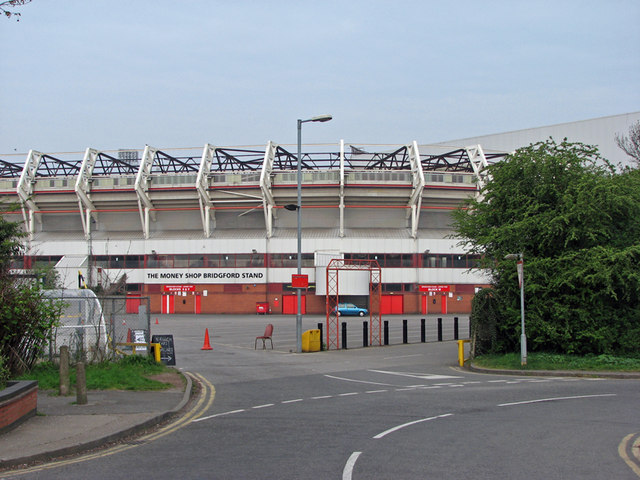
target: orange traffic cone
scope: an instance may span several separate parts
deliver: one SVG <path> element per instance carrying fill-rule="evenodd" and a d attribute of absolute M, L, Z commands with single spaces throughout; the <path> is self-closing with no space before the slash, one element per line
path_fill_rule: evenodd
<path fill-rule="evenodd" d="M 128 329 L 127 336 L 127 343 L 131 343 L 132 335 L 131 329 Z"/>
<path fill-rule="evenodd" d="M 208 327 L 205 331 L 204 344 L 201 350 L 213 350 L 213 349 L 210 345 L 209 338 Z"/>
<path fill-rule="evenodd" d="M 158 325 L 159 324 L 157 316 L 156 319 L 155 324 Z"/>

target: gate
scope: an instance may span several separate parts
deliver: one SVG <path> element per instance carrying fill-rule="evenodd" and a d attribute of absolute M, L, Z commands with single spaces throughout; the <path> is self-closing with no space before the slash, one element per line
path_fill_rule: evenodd
<path fill-rule="evenodd" d="M 326 340 L 327 349 L 340 349 L 340 339 L 339 318 L 337 309 L 339 302 L 339 271 L 369 271 L 369 345 L 382 345 L 381 296 L 381 268 L 376 260 L 364 260 L 332 259 L 326 268 Z"/>

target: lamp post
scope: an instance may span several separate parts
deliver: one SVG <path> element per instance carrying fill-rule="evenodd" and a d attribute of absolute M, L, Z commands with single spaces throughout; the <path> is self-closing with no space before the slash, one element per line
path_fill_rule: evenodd
<path fill-rule="evenodd" d="M 326 122 L 332 120 L 332 115 L 327 114 L 316 116 L 305 120 L 297 119 L 297 203 L 296 207 L 297 213 L 297 274 L 300 275 L 302 263 L 301 258 L 302 246 L 301 223 L 301 183 L 302 179 L 301 154 L 302 132 L 302 124 L 309 122 Z M 302 321 L 301 288 L 297 288 L 297 303 L 296 326 L 296 352 L 301 354 L 302 348 Z"/>
<path fill-rule="evenodd" d="M 509 254 L 504 257 L 505 259 L 518 260 L 517 265 L 517 269 L 520 288 L 521 323 L 521 365 L 527 365 L 527 341 L 525 331 L 524 295 L 524 285 L 523 262 L 523 253 L 519 253 L 517 254 Z"/>

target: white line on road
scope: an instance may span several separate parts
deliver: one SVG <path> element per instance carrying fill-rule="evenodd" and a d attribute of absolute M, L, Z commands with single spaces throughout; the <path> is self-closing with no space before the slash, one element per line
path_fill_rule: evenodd
<path fill-rule="evenodd" d="M 358 392 L 350 392 L 346 393 L 338 394 L 339 397 L 341 397 L 357 395 L 360 393 Z"/>
<path fill-rule="evenodd" d="M 325 377 L 331 378 L 339 380 L 348 381 L 352 382 L 369 384 L 385 386 L 395 386 L 397 385 L 382 383 L 369 381 L 365 381 L 352 379 L 330 375 L 326 374 Z"/>
<path fill-rule="evenodd" d="M 405 427 L 424 422 L 437 419 L 442 418 L 448 417 L 453 415 L 452 413 L 448 413 L 442 415 L 426 418 L 410 422 L 394 427 L 383 432 L 373 437 L 374 439 L 378 439 L 382 438 L 387 435 L 401 429 Z"/>
<path fill-rule="evenodd" d="M 330 398 L 333 396 L 329 395 L 325 395 L 323 396 L 319 396 L 311 397 L 312 400 L 323 399 Z"/>
<path fill-rule="evenodd" d="M 347 461 L 343 470 L 342 480 L 351 480 L 352 478 L 353 469 L 358 458 L 362 452 L 353 452 Z"/>
<path fill-rule="evenodd" d="M 291 403 L 300 402 L 304 400 L 301 398 L 297 398 L 299 399 L 294 399 L 280 402 L 283 404 L 287 404 Z"/>
<path fill-rule="evenodd" d="M 267 404 L 255 406 L 251 407 L 254 409 L 259 409 L 274 406 L 274 404 L 272 403 L 268 404 Z"/>
<path fill-rule="evenodd" d="M 392 371 L 375 370 L 372 369 L 371 372 L 393 375 L 403 376 L 410 377 L 418 378 L 424 380 L 439 380 L 448 379 L 461 378 L 463 377 L 457 376 L 443 375 L 424 373 L 397 372 Z"/>
<path fill-rule="evenodd" d="M 237 413 L 240 413 L 246 411 L 243 409 L 238 409 L 240 410 L 235 410 L 221 413 L 199 418 L 192 421 L 192 423 L 195 423 L 209 419 L 221 416 L 229 415 Z"/>
<path fill-rule="evenodd" d="M 370 394 L 379 393 L 383 393 L 389 391 L 387 390 L 369 390 L 371 391 L 367 391 L 364 393 Z"/>
<path fill-rule="evenodd" d="M 616 396 L 616 394 L 599 394 L 595 395 L 570 396 L 564 397 L 557 397 L 540 399 L 508 403 L 498 405 L 499 407 L 520 405 L 547 402 L 564 400 L 579 399 L 589 398 L 606 397 Z"/>

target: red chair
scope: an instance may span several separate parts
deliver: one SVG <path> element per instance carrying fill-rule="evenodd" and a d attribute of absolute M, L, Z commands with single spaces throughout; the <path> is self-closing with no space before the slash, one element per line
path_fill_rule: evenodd
<path fill-rule="evenodd" d="M 263 345 L 263 349 L 266 349 L 266 340 L 269 340 L 271 343 L 271 349 L 273 349 L 273 343 L 272 339 L 273 329 L 274 328 L 272 324 L 268 324 L 265 329 L 263 336 L 257 336 L 254 345 L 254 349 L 257 349 L 257 342 L 258 340 L 262 340 Z"/>

